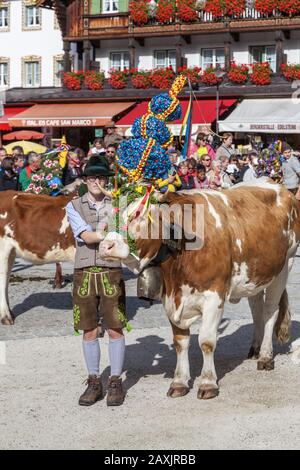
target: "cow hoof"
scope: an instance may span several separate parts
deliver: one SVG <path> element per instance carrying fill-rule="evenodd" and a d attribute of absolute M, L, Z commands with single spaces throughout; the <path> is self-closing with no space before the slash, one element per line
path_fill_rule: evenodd
<path fill-rule="evenodd" d="M 205 386 L 198 388 L 197 398 L 200 399 L 205 399 L 205 400 L 214 398 L 219 395 L 219 390 L 216 388 L 205 388 Z"/>
<path fill-rule="evenodd" d="M 170 386 L 170 387 L 167 393 L 167 396 L 173 398 L 183 397 L 184 396 L 189 393 L 189 388 L 185 386 L 181 385 L 183 386 L 176 386 L 178 387 Z"/>
<path fill-rule="evenodd" d="M 248 354 L 247 358 L 250 359 L 258 359 L 260 351 L 260 347 L 255 347 L 251 346 L 251 347 Z"/>
<path fill-rule="evenodd" d="M 267 359 L 262 359 L 258 360 L 257 365 L 257 370 L 265 370 L 267 371 L 274 370 L 274 360 L 269 358 L 265 358 Z"/>
<path fill-rule="evenodd" d="M 9 326 L 14 324 L 14 320 L 12 318 L 5 316 L 7 317 L 5 317 L 1 319 L 1 323 L 4 325 Z"/>

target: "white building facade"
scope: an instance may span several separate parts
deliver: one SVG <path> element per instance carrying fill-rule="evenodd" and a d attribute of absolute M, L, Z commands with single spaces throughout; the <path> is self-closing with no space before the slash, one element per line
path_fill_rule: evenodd
<path fill-rule="evenodd" d="M 53 10 L 38 8 L 35 0 L 0 0 L 0 88 L 31 87 L 46 87 L 61 86 L 61 71 L 63 67 L 63 43 L 58 23 Z"/>

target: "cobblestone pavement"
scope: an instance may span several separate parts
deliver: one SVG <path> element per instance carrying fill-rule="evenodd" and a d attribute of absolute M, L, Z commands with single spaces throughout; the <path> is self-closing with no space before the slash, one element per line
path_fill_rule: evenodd
<path fill-rule="evenodd" d="M 125 403 L 121 408 L 107 407 L 104 400 L 89 408 L 78 406 L 77 401 L 84 388 L 82 382 L 86 377 L 81 347 L 81 337 L 73 336 L 70 282 L 61 290 L 53 290 L 50 281 L 54 276 L 55 266 L 29 266 L 18 260 L 14 268 L 13 281 L 10 286 L 10 302 L 17 319 L 13 327 L 0 326 L 0 346 L 6 344 L 6 363 L 0 366 L 0 449 L 160 449 L 298 449 L 300 440 L 300 408 L 299 403 L 300 365 L 293 362 L 288 354 L 288 346 L 275 346 L 275 370 L 271 372 L 257 371 L 255 361 L 246 360 L 252 331 L 252 319 L 246 302 L 226 306 L 215 356 L 216 367 L 221 394 L 213 400 L 197 400 L 197 382 L 202 368 L 202 359 L 197 336 L 198 326 L 193 324 L 189 358 L 191 367 L 191 392 L 181 399 L 168 399 L 166 395 L 175 367 L 175 353 L 172 346 L 171 329 L 160 304 L 149 307 L 146 302 L 140 302 L 135 298 L 136 278 L 126 271 L 126 283 L 128 298 L 128 315 L 134 331 L 126 335 L 126 352 L 123 378 L 127 394 Z M 296 258 L 288 286 L 293 317 L 292 340 L 300 337 L 300 259 Z M 104 387 L 109 374 L 108 340 L 106 335 L 101 341 L 101 369 Z M 67 281 L 71 279 L 72 265 L 63 264 L 63 271 Z"/>

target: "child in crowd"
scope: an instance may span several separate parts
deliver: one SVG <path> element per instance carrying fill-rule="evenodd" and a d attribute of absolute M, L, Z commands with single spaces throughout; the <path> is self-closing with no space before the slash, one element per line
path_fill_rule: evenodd
<path fill-rule="evenodd" d="M 198 164 L 196 168 L 197 174 L 195 178 L 194 179 L 195 188 L 198 189 L 210 189 L 210 183 L 208 178 L 206 174 L 205 168 L 203 165 L 199 164 Z"/>
<path fill-rule="evenodd" d="M 186 189 L 184 190 L 190 189 L 194 189 L 195 187 L 194 177 L 190 174 L 189 173 L 189 163 L 186 161 L 184 161 L 179 164 L 179 172 L 178 172 L 181 183 L 182 184 L 181 189 Z"/>

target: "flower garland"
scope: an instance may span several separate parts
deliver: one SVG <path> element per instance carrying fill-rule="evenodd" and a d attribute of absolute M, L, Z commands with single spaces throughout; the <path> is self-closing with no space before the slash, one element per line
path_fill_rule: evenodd
<path fill-rule="evenodd" d="M 239 65 L 235 64 L 237 63 L 232 62 L 228 71 L 227 76 L 230 81 L 237 84 L 243 84 L 248 80 L 249 72 L 249 68 L 248 66 L 243 64 Z"/>
<path fill-rule="evenodd" d="M 85 74 L 84 80 L 85 86 L 89 89 L 94 91 L 103 89 L 104 77 L 104 72 L 91 71 L 87 71 Z"/>
<path fill-rule="evenodd" d="M 261 86 L 270 85 L 271 81 L 272 70 L 271 70 L 269 62 L 266 62 L 262 63 L 257 63 L 252 65 L 252 69 L 251 80 L 253 84 Z"/>
<path fill-rule="evenodd" d="M 282 72 L 285 79 L 289 81 L 300 80 L 300 65 L 292 64 L 294 65 L 287 64 L 283 64 L 282 67 Z"/>
<path fill-rule="evenodd" d="M 175 73 L 171 65 L 170 67 L 158 69 L 153 70 L 151 76 L 151 83 L 153 87 L 161 89 L 165 89 L 170 88 L 171 85 L 175 75 Z"/>
<path fill-rule="evenodd" d="M 198 14 L 196 10 L 196 0 L 178 0 L 177 3 L 177 14 L 178 18 L 187 23 L 197 21 L 198 17 Z"/>
<path fill-rule="evenodd" d="M 209 68 L 205 69 L 200 77 L 200 80 L 205 84 L 209 86 L 214 86 L 222 82 L 222 78 L 218 78 L 215 73 L 215 68 L 213 67 L 207 67 Z"/>
<path fill-rule="evenodd" d="M 159 23 L 163 24 L 171 22 L 173 22 L 175 18 L 175 6 L 173 0 L 158 0 L 156 14 L 156 19 Z"/>
<path fill-rule="evenodd" d="M 149 19 L 148 2 L 145 0 L 131 0 L 129 4 L 129 9 L 130 15 L 134 23 L 140 26 L 146 25 Z"/>
<path fill-rule="evenodd" d="M 270 15 L 268 14 L 272 14 L 275 9 L 277 8 L 278 4 L 278 0 L 255 0 L 254 8 L 260 13 Z"/>
<path fill-rule="evenodd" d="M 128 81 L 129 71 L 125 68 L 123 71 L 111 69 L 109 73 L 110 73 L 110 75 L 109 82 L 112 88 L 117 89 L 122 89 L 126 87 Z"/>

